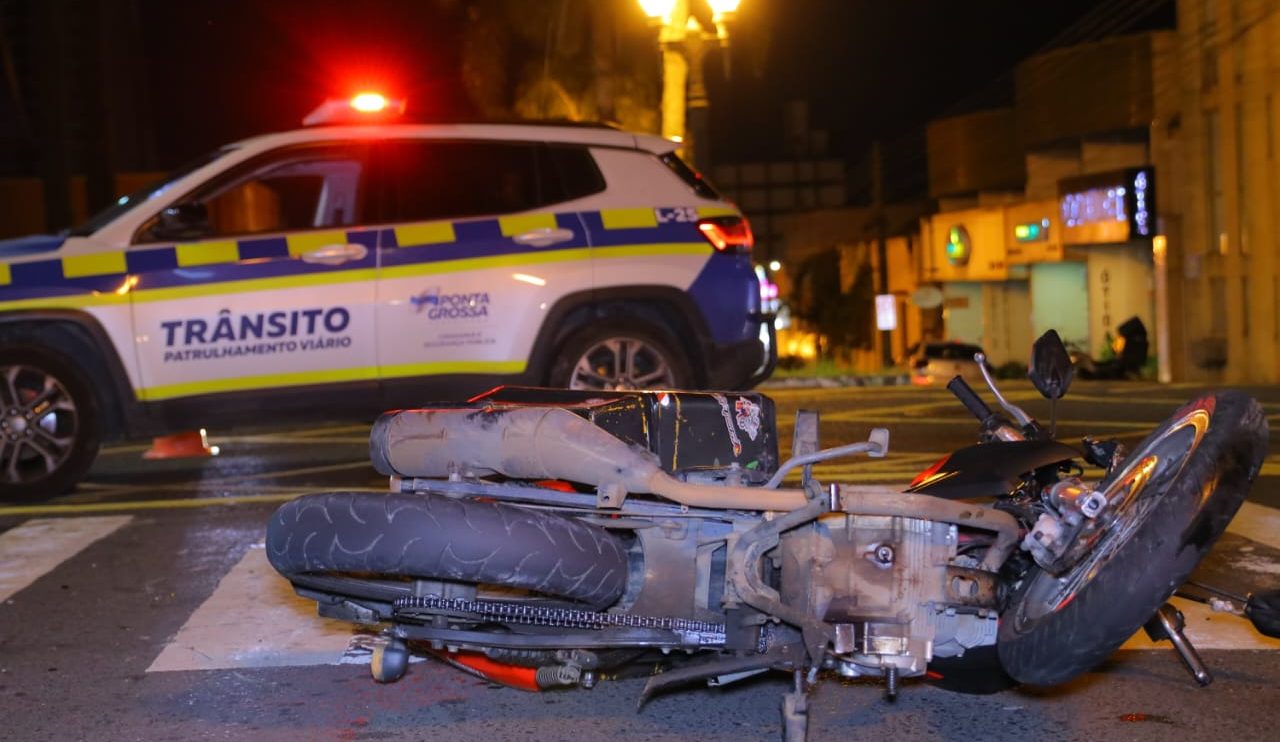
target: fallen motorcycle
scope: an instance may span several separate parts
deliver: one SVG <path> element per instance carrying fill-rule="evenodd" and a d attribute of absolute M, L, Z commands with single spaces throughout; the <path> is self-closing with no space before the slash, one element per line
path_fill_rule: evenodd
<path fill-rule="evenodd" d="M 1228 390 L 1186 404 L 1130 452 L 1114 441 L 1085 440 L 1083 455 L 1002 396 L 988 375 L 987 382 L 1004 412 L 993 412 L 959 376 L 947 386 L 980 421 L 981 443 L 952 452 L 904 488 L 820 484 L 811 473 L 813 464 L 856 454 L 885 456 L 889 434 L 878 428 L 865 441 L 820 451 L 817 413 L 799 412 L 789 461 L 779 463 L 772 402 L 765 395 L 629 391 L 602 393 L 500 388 L 465 404 L 386 413 L 371 430 L 371 455 L 377 470 L 391 477 L 392 492 L 311 494 L 283 504 L 268 523 L 266 550 L 271 562 L 324 616 L 386 627 L 387 642 L 374 654 L 371 673 L 383 683 L 403 676 L 411 651 L 425 651 L 494 681 L 529 690 L 592 685 L 628 667 L 654 667 L 642 697 L 697 680 L 721 685 L 774 669 L 793 673 L 795 688 L 782 699 L 786 739 L 803 740 L 807 724 L 805 691 L 827 670 L 845 677 L 881 677 L 891 698 L 904 678 L 925 676 L 956 691 L 1064 682 L 1094 668 L 1144 625 L 1154 638 L 1168 638 L 1200 683 L 1210 678 L 1181 629 L 1181 616 L 1168 604 L 1239 508 L 1266 455 L 1268 427 L 1258 402 Z M 1073 371 L 1060 339 L 1051 330 L 1034 345 L 1030 378 L 1053 405 L 1067 391 Z M 1270 636 L 1279 633 L 1276 594 L 1240 597 L 1234 607 Z M 1084 481 L 1082 459 L 1105 472 L 1097 483 Z"/>

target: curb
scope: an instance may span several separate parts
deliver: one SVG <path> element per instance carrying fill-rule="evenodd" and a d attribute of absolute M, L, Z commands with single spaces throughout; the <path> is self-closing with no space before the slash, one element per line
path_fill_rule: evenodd
<path fill-rule="evenodd" d="M 817 388 L 872 387 L 910 385 L 910 376 L 905 374 L 898 375 L 862 376 L 817 377 L 796 377 L 767 380 L 759 384 L 756 388 L 763 389 L 794 389 Z"/>

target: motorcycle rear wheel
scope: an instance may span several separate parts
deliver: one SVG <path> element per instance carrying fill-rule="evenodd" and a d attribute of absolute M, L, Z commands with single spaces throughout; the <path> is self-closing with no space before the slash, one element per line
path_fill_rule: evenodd
<path fill-rule="evenodd" d="M 281 505 L 268 523 L 266 543 L 267 558 L 279 573 L 301 582 L 317 577 L 356 598 L 362 589 L 385 596 L 385 590 L 378 590 L 378 580 L 412 578 L 499 585 L 567 598 L 601 608 L 615 602 L 624 590 L 628 568 L 626 551 L 619 539 L 604 529 L 561 516 L 507 504 L 424 494 L 385 494 L 344 492 L 306 495 Z"/>
<path fill-rule="evenodd" d="M 1205 556 L 1239 508 L 1266 455 L 1268 434 L 1266 419 L 1260 404 L 1237 391 L 1206 396 L 1184 406 L 1133 450 L 1120 468 L 1098 485 L 1110 500 L 1114 519 L 1088 554 L 1072 568 L 1058 577 L 1033 566 L 1015 588 L 1009 607 L 1002 616 L 997 645 L 1000 661 L 1008 674 L 1023 684 L 1049 685 L 1067 682 L 1100 664 L 1154 615 Z"/>

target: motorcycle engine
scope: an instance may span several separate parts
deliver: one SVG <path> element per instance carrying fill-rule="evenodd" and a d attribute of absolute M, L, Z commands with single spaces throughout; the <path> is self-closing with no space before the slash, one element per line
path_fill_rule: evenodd
<path fill-rule="evenodd" d="M 933 657 L 958 657 L 971 647 L 995 644 L 997 624 L 995 575 L 974 569 L 977 560 L 958 554 L 958 528 L 952 524 L 893 516 L 872 516 L 831 513 L 806 527 L 794 529 L 783 536 L 780 545 L 782 599 L 789 605 L 802 606 L 835 627 L 834 659 L 829 663 L 845 677 L 894 673 L 900 677 L 922 675 Z"/>

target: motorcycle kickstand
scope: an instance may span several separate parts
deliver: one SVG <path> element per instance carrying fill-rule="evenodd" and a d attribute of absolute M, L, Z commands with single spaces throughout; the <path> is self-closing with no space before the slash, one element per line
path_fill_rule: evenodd
<path fill-rule="evenodd" d="M 784 695 L 782 712 L 783 720 L 784 742 L 804 742 L 807 738 L 807 730 L 808 718 L 804 674 L 802 670 L 796 669 L 794 673 L 794 691 Z"/>
<path fill-rule="evenodd" d="M 1167 602 L 1156 613 L 1143 627 L 1151 641 L 1169 640 L 1183 665 L 1201 687 L 1211 685 L 1213 677 L 1201 659 L 1192 643 L 1184 632 L 1185 620 L 1183 613 Z"/>

